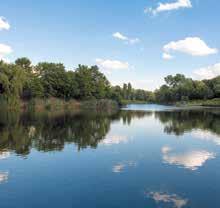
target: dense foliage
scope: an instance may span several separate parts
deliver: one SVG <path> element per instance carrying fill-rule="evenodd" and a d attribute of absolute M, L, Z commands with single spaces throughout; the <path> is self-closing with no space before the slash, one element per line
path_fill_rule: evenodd
<path fill-rule="evenodd" d="M 200 81 L 191 79 L 192 78 L 187 78 L 183 75 L 181 74 L 177 74 L 174 76 L 170 76 L 172 75 L 167 76 L 165 79 L 166 84 L 161 86 L 160 89 L 155 91 L 155 93 L 156 101 L 164 103 L 170 103 L 179 101 L 200 100 L 204 99 L 205 100 L 207 99 L 220 98 L 220 76 L 213 79 Z"/>
<path fill-rule="evenodd" d="M 170 75 L 165 78 L 166 84 L 162 85 L 159 89 L 154 92 L 138 89 L 133 89 L 131 84 L 129 83 L 122 86 L 112 86 L 103 73 L 100 72 L 98 66 L 91 66 L 79 65 L 77 69 L 70 71 L 66 70 L 63 64 L 59 63 L 55 63 L 41 62 L 36 65 L 32 65 L 31 61 L 27 58 L 19 58 L 13 63 L 5 63 L 0 60 L 0 101 L 8 104 L 15 105 L 21 100 L 31 100 L 34 98 L 48 98 L 53 97 L 68 100 L 72 99 L 81 100 L 108 99 L 116 100 L 119 104 L 123 101 L 132 102 L 137 101 L 167 103 L 171 103 L 180 101 L 199 100 L 205 100 L 215 98 L 220 98 L 220 76 L 213 79 L 200 81 L 187 78 L 183 74 Z"/>
<path fill-rule="evenodd" d="M 28 58 L 19 58 L 13 63 L 8 64 L 1 61 L 0 64 L 0 98 L 8 103 L 12 103 L 17 102 L 21 99 L 26 100 L 30 100 L 34 98 L 45 98 L 54 97 L 67 100 L 74 99 L 80 100 L 103 99 L 112 99 L 121 102 L 121 100 L 138 100 L 147 101 L 152 95 L 152 93 L 141 90 L 134 90 L 130 84 L 124 84 L 123 89 L 120 86 L 112 87 L 104 74 L 100 72 L 98 66 L 93 66 L 89 67 L 84 65 L 79 65 L 78 68 L 73 71 L 67 71 L 62 63 L 55 63 L 41 62 L 34 66 Z"/>

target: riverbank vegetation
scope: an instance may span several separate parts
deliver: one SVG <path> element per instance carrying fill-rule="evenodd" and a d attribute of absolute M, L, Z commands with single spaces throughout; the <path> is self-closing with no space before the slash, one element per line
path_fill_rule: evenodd
<path fill-rule="evenodd" d="M 100 72 L 98 66 L 92 66 L 80 65 L 74 70 L 66 70 L 63 64 L 59 63 L 40 62 L 34 66 L 28 58 L 19 58 L 13 63 L 6 63 L 0 60 L 0 100 L 1 106 L 6 106 L 9 108 L 17 108 L 21 107 L 25 109 L 32 107 L 39 109 L 51 109 L 55 110 L 58 108 L 69 109 L 73 109 L 81 107 L 96 108 L 109 108 L 124 104 L 135 103 L 154 103 L 198 105 L 220 106 L 220 76 L 210 80 L 205 80 L 199 81 L 188 78 L 181 74 L 178 74 L 174 76 L 170 75 L 165 78 L 165 84 L 153 92 L 140 89 L 134 89 L 130 83 L 126 83 L 122 86 L 112 86 L 104 74 Z"/>
<path fill-rule="evenodd" d="M 210 99 L 198 100 L 194 100 L 184 101 L 176 102 L 175 104 L 178 106 L 199 106 L 214 107 L 220 107 L 220 98 L 213 98 L 215 99 Z"/>
<path fill-rule="evenodd" d="M 166 84 L 161 86 L 160 89 L 155 91 L 155 101 L 159 102 L 160 103 L 167 103 L 174 104 L 172 103 L 191 105 L 199 105 L 216 106 L 220 106 L 220 76 L 217 77 L 213 79 L 200 81 L 191 79 L 192 78 L 187 78 L 183 75 L 182 74 L 178 74 L 174 76 L 170 75 L 166 77 L 165 76 L 165 80 Z"/>
<path fill-rule="evenodd" d="M 11 108 L 15 108 L 18 106 L 22 106 L 26 108 L 29 104 L 37 106 L 39 108 L 45 107 L 46 108 L 59 107 L 63 106 L 65 108 L 67 105 L 75 107 L 83 102 L 83 106 L 95 106 L 99 108 L 101 106 L 107 107 L 108 106 L 115 106 L 115 103 L 121 104 L 123 100 L 136 100 L 145 101 L 150 100 L 151 92 L 133 89 L 130 83 L 126 84 L 122 87 L 118 86 L 112 86 L 104 74 L 100 72 L 99 68 L 96 66 L 90 66 L 80 65 L 74 70 L 67 71 L 62 63 L 57 63 L 41 62 L 36 65 L 32 65 L 31 61 L 27 58 L 19 58 L 13 63 L 6 63 L 2 61 L 0 63 L 0 103 Z M 87 104 L 89 100 L 91 104 Z"/>

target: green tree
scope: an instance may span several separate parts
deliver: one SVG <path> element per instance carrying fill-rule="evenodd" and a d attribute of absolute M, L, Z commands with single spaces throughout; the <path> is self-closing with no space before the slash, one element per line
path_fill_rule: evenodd
<path fill-rule="evenodd" d="M 79 96 L 79 91 L 78 84 L 76 80 L 75 73 L 72 71 L 68 71 L 66 74 L 67 78 L 67 82 L 65 88 L 65 92 L 67 100 L 68 99 L 75 98 Z"/>
<path fill-rule="evenodd" d="M 46 97 L 50 97 L 51 96 L 61 98 L 66 98 L 66 94 L 65 94 L 67 86 L 68 80 L 64 65 L 59 63 L 58 64 L 54 63 L 41 62 L 43 63 L 39 63 L 36 67 L 36 71 L 42 82 L 44 88 L 44 92 Z"/>
<path fill-rule="evenodd" d="M 210 90 L 208 86 L 202 81 L 194 81 L 194 91 L 192 92 L 193 94 L 193 99 L 205 99 L 210 98 L 214 95 L 213 94 Z"/>
<path fill-rule="evenodd" d="M 100 72 L 97 66 L 93 66 L 89 67 L 84 65 L 78 65 L 80 66 L 76 69 L 75 74 L 76 81 L 78 85 L 79 89 L 79 98 L 82 99 L 88 99 L 95 98 L 99 99 L 104 98 L 109 96 L 110 88 L 110 84 L 105 75 Z"/>
<path fill-rule="evenodd" d="M 26 77 L 24 71 L 20 68 L 22 67 L 13 64 L 9 64 L 5 63 L 2 61 L 0 61 L 0 93 L 1 99 L 5 100 L 9 105 L 14 106 L 18 105 L 21 93 L 23 89 L 23 86 L 25 82 Z"/>
<path fill-rule="evenodd" d="M 128 83 L 127 90 L 127 99 L 130 100 L 131 100 L 132 96 L 132 87 L 131 83 Z"/>
<path fill-rule="evenodd" d="M 123 85 L 123 97 L 126 101 L 127 98 L 128 90 L 128 86 L 125 82 Z"/>
<path fill-rule="evenodd" d="M 170 75 L 166 77 L 165 76 L 165 80 L 168 86 L 169 85 L 171 87 L 175 87 L 182 83 L 186 79 L 184 75 L 180 74 L 176 74 L 175 76 Z"/>
<path fill-rule="evenodd" d="M 28 58 L 24 57 L 16 59 L 15 63 L 18 67 L 19 66 L 27 72 L 30 73 L 32 71 L 31 62 Z"/>

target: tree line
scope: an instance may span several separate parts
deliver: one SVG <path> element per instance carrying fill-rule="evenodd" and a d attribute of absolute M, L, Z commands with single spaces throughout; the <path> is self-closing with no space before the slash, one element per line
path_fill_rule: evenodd
<path fill-rule="evenodd" d="M 133 89 L 130 83 L 126 84 L 122 87 L 118 86 L 112 86 L 104 74 L 100 72 L 98 66 L 92 66 L 80 65 L 73 71 L 66 70 L 64 65 L 60 63 L 41 62 L 34 66 L 29 59 L 24 57 L 25 58 L 19 58 L 13 63 L 6 63 L 0 60 L 0 97 L 1 101 L 5 101 L 8 103 L 15 104 L 20 100 L 30 100 L 36 98 L 46 98 L 53 97 L 68 100 L 73 99 L 80 100 L 103 99 L 111 99 L 120 102 L 123 100 L 136 100 L 147 101 L 152 94 L 151 92 Z"/>
<path fill-rule="evenodd" d="M 24 57 L 25 58 L 19 58 L 13 63 L 6 63 L 0 60 L 0 103 L 5 102 L 8 104 L 14 105 L 21 100 L 30 100 L 36 98 L 46 99 L 52 97 L 67 100 L 73 99 L 80 100 L 103 99 L 109 99 L 114 100 L 120 103 L 124 100 L 131 101 L 157 102 L 160 103 L 171 103 L 179 101 L 219 98 L 220 96 L 220 76 L 213 79 L 199 81 L 188 78 L 181 74 L 171 75 L 165 77 L 165 84 L 153 92 L 140 89 L 134 89 L 130 83 L 125 83 L 122 87 L 118 86 L 112 86 L 104 74 L 100 72 L 98 66 L 92 66 L 80 65 L 74 70 L 67 71 L 62 63 L 57 63 L 41 62 L 35 65 L 33 65 L 29 59 Z"/>
<path fill-rule="evenodd" d="M 165 76 L 165 80 L 166 84 L 162 85 L 159 89 L 155 91 L 155 99 L 157 102 L 166 103 L 171 103 L 179 101 L 200 100 L 206 100 L 216 98 L 220 98 L 220 76 L 216 77 L 212 79 L 199 81 L 200 80 L 193 80 L 192 78 L 188 78 L 181 74 L 177 74 L 174 76 L 170 75 L 166 77 Z"/>

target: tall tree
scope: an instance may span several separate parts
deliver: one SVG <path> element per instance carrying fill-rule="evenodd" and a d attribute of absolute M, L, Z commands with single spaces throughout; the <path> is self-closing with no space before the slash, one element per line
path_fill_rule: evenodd
<path fill-rule="evenodd" d="M 0 97 L 6 101 L 9 105 L 17 105 L 19 101 L 20 96 L 24 85 L 26 76 L 25 75 L 24 71 L 18 66 L 17 65 L 4 63 L 3 61 L 0 61 Z"/>
<path fill-rule="evenodd" d="M 89 67 L 84 65 L 78 65 L 80 66 L 76 69 L 75 74 L 76 82 L 78 83 L 79 91 L 79 98 L 83 99 L 96 98 L 100 99 L 101 98 L 105 98 L 108 94 L 110 88 L 110 84 L 106 77 L 100 72 L 99 71 L 98 67 L 96 66 Z"/>
<path fill-rule="evenodd" d="M 15 64 L 19 66 L 27 72 L 29 72 L 30 73 L 32 69 L 31 66 L 31 62 L 28 58 L 24 57 L 16 59 Z"/>
<path fill-rule="evenodd" d="M 127 92 L 127 99 L 131 100 L 132 96 L 132 87 L 131 83 L 128 83 Z"/>
<path fill-rule="evenodd" d="M 128 86 L 125 82 L 123 85 L 123 98 L 126 99 L 127 99 Z"/>

